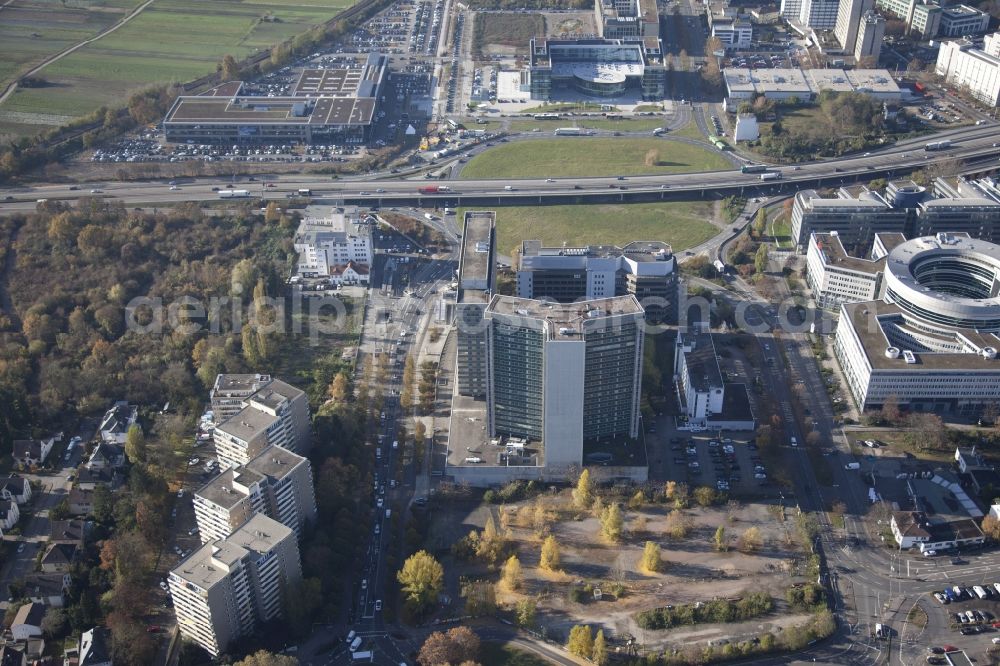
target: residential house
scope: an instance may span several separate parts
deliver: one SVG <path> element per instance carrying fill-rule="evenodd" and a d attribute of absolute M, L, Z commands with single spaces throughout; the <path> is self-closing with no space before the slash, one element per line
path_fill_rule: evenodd
<path fill-rule="evenodd" d="M 31 638 L 36 637 L 40 637 L 42 633 L 41 625 L 47 608 L 43 604 L 32 602 L 20 607 L 17 612 L 10 628 L 11 633 L 14 641 L 26 641 Z"/>
<path fill-rule="evenodd" d="M 13 445 L 13 458 L 16 463 L 26 467 L 43 464 L 48 457 L 52 449 L 55 442 L 55 438 L 46 438 L 48 439 L 30 440 L 14 440 Z"/>
<path fill-rule="evenodd" d="M 8 531 L 13 528 L 17 524 L 20 515 L 18 506 L 16 502 L 12 500 L 2 500 L 0 503 L 0 530 L 4 531 Z"/>
<path fill-rule="evenodd" d="M 0 666 L 27 666 L 27 659 L 24 652 L 12 646 L 7 645 L 0 647 Z"/>
<path fill-rule="evenodd" d="M 51 542 L 68 542 L 75 543 L 82 548 L 84 544 L 87 530 L 87 522 L 77 519 L 70 519 L 68 520 L 50 520 L 49 525 L 49 538 Z"/>
<path fill-rule="evenodd" d="M 34 573 L 27 575 L 23 581 L 23 595 L 31 601 L 36 603 L 40 603 L 50 607 L 63 608 L 65 601 L 65 596 L 71 587 L 71 576 L 67 573 Z"/>
<path fill-rule="evenodd" d="M 0 479 L 0 498 L 7 500 L 13 500 L 20 505 L 25 503 L 31 499 L 32 492 L 29 480 L 12 473 L 9 477 Z"/>
<path fill-rule="evenodd" d="M 118 469 L 124 467 L 126 459 L 124 447 L 124 443 L 106 442 L 102 441 L 95 447 L 86 465 L 91 469 Z"/>
<path fill-rule="evenodd" d="M 895 511 L 890 521 L 890 526 L 896 542 L 900 549 L 918 548 L 922 552 L 947 550 L 958 547 L 981 544 L 985 541 L 985 537 L 976 521 L 970 518 L 931 521 L 925 513 L 916 511 Z"/>
<path fill-rule="evenodd" d="M 95 490 L 98 485 L 113 487 L 117 484 L 119 480 L 117 472 L 114 468 L 108 467 L 92 468 L 85 466 L 79 469 L 75 481 L 76 487 L 87 490 Z"/>
<path fill-rule="evenodd" d="M 99 429 L 102 442 L 124 445 L 129 427 L 137 421 L 138 409 L 136 405 L 129 405 L 127 401 L 118 401 L 107 411 L 102 420 Z"/>
<path fill-rule="evenodd" d="M 90 515 L 93 510 L 93 497 L 94 491 L 73 487 L 68 494 L 68 500 L 70 513 L 74 515 Z"/>
<path fill-rule="evenodd" d="M 95 627 L 90 630 L 82 633 L 79 646 L 78 666 L 112 666 L 111 642 L 108 630 L 104 627 Z"/>
<path fill-rule="evenodd" d="M 350 261 L 345 264 L 330 267 L 329 279 L 334 285 L 355 284 L 369 284 L 369 269 L 367 265 L 357 263 Z"/>
<path fill-rule="evenodd" d="M 79 548 L 75 543 L 69 542 L 56 542 L 50 544 L 42 558 L 41 563 L 41 570 L 45 573 L 67 573 L 78 556 L 79 552 Z"/>

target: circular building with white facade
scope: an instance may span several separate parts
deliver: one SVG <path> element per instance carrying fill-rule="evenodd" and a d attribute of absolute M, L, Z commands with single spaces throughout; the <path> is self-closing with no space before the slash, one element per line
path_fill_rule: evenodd
<path fill-rule="evenodd" d="M 1000 246 L 966 236 L 942 234 L 914 239 L 895 246 L 886 259 L 884 278 L 886 300 L 891 302 L 932 329 L 970 329 L 982 332 L 995 332 L 1000 330 Z"/>

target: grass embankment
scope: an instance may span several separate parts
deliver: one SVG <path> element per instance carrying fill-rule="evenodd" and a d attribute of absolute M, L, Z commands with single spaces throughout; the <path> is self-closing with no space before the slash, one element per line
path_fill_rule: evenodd
<path fill-rule="evenodd" d="M 676 252 L 706 241 L 717 233 L 716 227 L 706 221 L 712 214 L 711 202 L 680 202 L 503 207 L 497 210 L 497 242 L 501 254 L 508 254 L 525 239 L 537 239 L 548 245 L 621 244 L 636 240 L 657 240 L 670 243 Z M 465 209 L 458 209 L 458 219 L 463 219 Z"/>
<path fill-rule="evenodd" d="M 462 178 L 508 178 L 575 177 L 680 173 L 720 170 L 731 168 L 731 164 L 716 152 L 697 146 L 654 138 L 616 138 L 563 137 L 508 143 L 481 153 L 472 159 L 461 172 Z"/>

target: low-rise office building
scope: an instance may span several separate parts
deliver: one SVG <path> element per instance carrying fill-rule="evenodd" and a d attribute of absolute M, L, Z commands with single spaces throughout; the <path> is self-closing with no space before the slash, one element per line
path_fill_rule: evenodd
<path fill-rule="evenodd" d="M 879 409 L 890 397 L 909 410 L 976 416 L 988 405 L 1000 402 L 1000 361 L 996 358 L 1000 342 L 1000 297 L 996 296 L 1000 277 L 1000 246 L 961 235 L 939 233 L 935 236 L 916 238 L 895 246 L 885 258 L 883 299 L 842 304 L 834 349 L 852 397 L 860 410 Z"/>
<path fill-rule="evenodd" d="M 293 530 L 259 513 L 225 539 L 207 543 L 177 565 L 169 574 L 168 582 L 180 632 L 184 637 L 197 643 L 213 656 L 220 654 L 235 640 L 252 635 L 257 626 L 282 616 L 284 604 L 295 602 L 287 597 L 289 590 L 302 578 L 299 550 Z"/>
<path fill-rule="evenodd" d="M 574 95 L 581 93 L 590 97 L 608 98 L 632 95 L 648 100 L 660 101 L 666 96 L 666 72 L 662 41 L 656 36 L 640 38 L 616 39 L 531 38 L 527 76 L 531 99 L 548 100 L 561 90 L 571 91 Z"/>
<path fill-rule="evenodd" d="M 599 34 L 606 39 L 653 38 L 659 38 L 659 16 L 655 0 L 595 0 L 595 16 Z"/>
<path fill-rule="evenodd" d="M 294 237 L 293 246 L 298 255 L 297 274 L 306 277 L 332 277 L 343 272 L 343 268 L 352 264 L 364 268 L 363 277 L 358 280 L 367 283 L 373 256 L 372 231 L 374 221 L 360 215 L 356 209 L 349 210 L 334 208 L 329 214 L 322 217 L 307 216 L 302 219 Z"/>
<path fill-rule="evenodd" d="M 750 101 L 759 96 L 774 100 L 787 101 L 796 99 L 802 102 L 814 101 L 822 91 L 862 93 L 883 101 L 896 102 L 902 99 L 902 92 L 888 71 L 883 69 L 818 69 L 804 70 L 796 68 L 754 69 L 728 67 L 722 71 L 727 91 L 726 105 L 738 105 L 740 101 Z"/>
<path fill-rule="evenodd" d="M 990 20 L 990 14 L 960 3 L 959 5 L 949 5 L 942 8 L 940 27 L 937 37 L 948 38 L 962 37 L 982 34 L 987 30 Z"/>
<path fill-rule="evenodd" d="M 635 241 L 620 248 L 616 246 L 544 247 L 538 240 L 527 240 L 522 242 L 517 269 L 517 296 L 527 299 L 550 299 L 563 303 L 628 295 L 638 298 L 649 322 L 672 320 L 676 316 L 677 298 L 677 264 L 670 245 L 656 241 Z"/>
<path fill-rule="evenodd" d="M 888 233 L 876 234 L 876 246 L 883 251 L 868 258 L 854 257 L 847 253 L 840 241 L 838 231 L 827 233 L 811 233 L 806 259 L 807 281 L 816 302 L 822 309 L 838 311 L 843 303 L 875 300 L 881 296 L 882 275 L 887 251 L 906 240 L 902 233 Z"/>
<path fill-rule="evenodd" d="M 317 511 L 313 486 L 313 476 L 309 460 L 281 447 L 270 446 L 246 464 L 226 470 L 194 492 L 193 501 L 194 512 L 202 543 L 226 538 L 254 515 L 263 514 L 294 530 L 300 537 L 305 524 L 314 521 Z"/>
<path fill-rule="evenodd" d="M 748 21 L 740 18 L 722 17 L 713 17 L 710 13 L 711 34 L 720 40 L 726 50 L 733 50 L 748 49 L 752 46 L 753 32 L 753 25 Z"/>
<path fill-rule="evenodd" d="M 745 383 L 725 383 L 719 365 L 713 335 L 709 330 L 696 327 L 689 330 L 678 331 L 675 345 L 674 360 L 674 381 L 681 409 L 688 427 L 714 428 L 730 430 L 754 430 L 755 424 Z"/>
<path fill-rule="evenodd" d="M 943 42 L 940 47 L 935 67 L 935 73 L 943 77 L 950 84 L 966 90 L 979 101 L 994 107 L 1000 105 L 1000 48 L 1000 32 L 986 37 L 985 49 L 978 49 L 973 42 L 965 40 Z"/>

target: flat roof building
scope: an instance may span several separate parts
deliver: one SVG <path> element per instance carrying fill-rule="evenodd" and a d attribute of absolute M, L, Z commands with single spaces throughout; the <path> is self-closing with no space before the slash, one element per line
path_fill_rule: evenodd
<path fill-rule="evenodd" d="M 456 305 L 457 387 L 458 394 L 473 397 L 485 397 L 487 393 L 488 374 L 487 353 L 487 327 L 484 320 L 484 314 L 494 288 L 495 272 L 495 211 L 467 211 L 465 216 L 459 268 L 457 301 Z"/>
<path fill-rule="evenodd" d="M 666 75 L 662 41 L 657 37 L 610 39 L 533 38 L 530 45 L 528 74 L 531 99 L 548 100 L 562 88 L 589 96 L 600 98 L 620 97 L 630 93 L 638 95 L 647 100 L 662 100 L 666 94 Z"/>
<path fill-rule="evenodd" d="M 838 231 L 827 233 L 811 233 L 807 255 L 807 282 L 818 305 L 823 309 L 839 311 L 841 303 L 875 300 L 881 296 L 882 274 L 885 262 L 884 256 L 876 258 L 860 258 L 849 255 L 840 241 Z M 883 248 L 891 248 L 906 240 L 901 233 L 876 233 L 876 244 Z"/>
<path fill-rule="evenodd" d="M 517 296 L 528 299 L 552 299 L 563 303 L 632 294 L 640 301 L 648 321 L 657 322 L 675 319 L 677 302 L 677 264 L 670 245 L 657 241 L 635 241 L 622 247 L 597 245 L 576 247 L 544 247 L 538 240 L 527 240 L 522 242 L 517 273 Z"/>
<path fill-rule="evenodd" d="M 638 437 L 644 336 L 644 315 L 636 297 L 629 295 L 565 304 L 506 296 L 493 296 L 487 309 L 489 380 L 487 400 L 489 436 L 509 436 L 542 443 L 546 467 L 551 470 L 579 467 L 583 462 L 583 441 L 622 438 L 627 442 Z"/>
<path fill-rule="evenodd" d="M 940 26 L 938 36 L 944 38 L 955 38 L 982 34 L 987 30 L 990 22 L 990 14 L 966 5 L 959 4 L 955 5 L 949 5 L 942 8 Z"/>
<path fill-rule="evenodd" d="M 310 416 L 308 400 L 304 392 L 282 381 L 274 379 L 267 375 L 218 375 L 214 389 L 212 403 L 224 408 L 215 416 L 216 422 L 213 439 L 220 463 L 224 466 L 244 465 L 269 446 L 281 446 L 293 452 L 306 453 L 310 445 Z M 236 407 L 232 402 L 238 397 L 242 408 L 230 417 L 224 417 Z"/>
<path fill-rule="evenodd" d="M 294 237 L 293 246 L 298 255 L 297 274 L 308 277 L 329 277 L 336 273 L 337 268 L 352 264 L 370 269 L 373 259 L 372 230 L 375 222 L 367 216 L 361 216 L 357 209 L 332 208 L 325 216 L 308 215 L 313 211 L 307 210 L 307 216 L 302 219 Z M 369 270 L 364 271 L 364 282 L 368 281 Z"/>
<path fill-rule="evenodd" d="M 854 400 L 861 410 L 879 409 L 890 395 L 908 409 L 975 416 L 987 405 L 1000 401 L 1000 361 L 996 358 L 1000 342 L 1000 246 L 963 235 L 942 233 L 913 239 L 895 246 L 885 258 L 883 299 L 842 305 L 835 341 L 835 352 Z"/>
<path fill-rule="evenodd" d="M 316 509 L 311 466 L 307 459 L 281 447 L 272 446 L 265 449 L 246 464 L 226 470 L 194 492 L 193 503 L 195 515 L 202 543 L 226 538 L 237 528 L 258 513 L 263 513 L 295 531 L 300 537 L 305 524 L 315 520 Z"/>
<path fill-rule="evenodd" d="M 595 16 L 599 34 L 606 39 L 651 38 L 659 38 L 659 16 L 655 0 L 595 0 Z"/>
<path fill-rule="evenodd" d="M 899 101 L 902 97 L 902 92 L 888 71 L 883 69 L 864 69 L 846 70 L 833 68 L 804 70 L 796 68 L 754 69 L 728 67 L 723 70 L 727 93 L 727 103 L 731 104 L 743 100 L 750 100 L 761 95 L 768 99 L 785 100 L 796 98 L 804 102 L 814 100 L 821 92 L 828 90 L 839 92 L 860 92 L 885 101 Z"/>
<path fill-rule="evenodd" d="M 257 626 L 282 616 L 288 590 L 302 578 L 298 547 L 293 530 L 259 513 L 225 539 L 205 544 L 177 565 L 169 574 L 168 581 L 180 632 L 214 656 L 224 652 L 232 641 L 252 635 Z"/>
<path fill-rule="evenodd" d="M 165 116 L 163 123 L 166 141 L 176 143 L 241 144 L 264 143 L 363 143 L 368 140 L 376 112 L 379 95 L 388 67 L 388 57 L 373 53 L 347 67 L 324 69 L 303 69 L 290 95 L 271 97 L 245 94 L 241 82 L 231 82 L 202 95 L 178 97 Z"/>
<path fill-rule="evenodd" d="M 944 77 L 949 84 L 966 89 L 978 100 L 994 108 L 1000 104 L 1000 44 L 1000 32 L 986 38 L 986 49 L 979 49 L 972 42 L 962 40 L 941 43 L 935 67 L 935 74 Z"/>
<path fill-rule="evenodd" d="M 939 4 L 932 0 L 875 0 L 875 7 L 887 15 L 904 20 L 906 33 L 918 39 L 923 40 L 934 38 L 940 29 L 942 10 Z"/>

